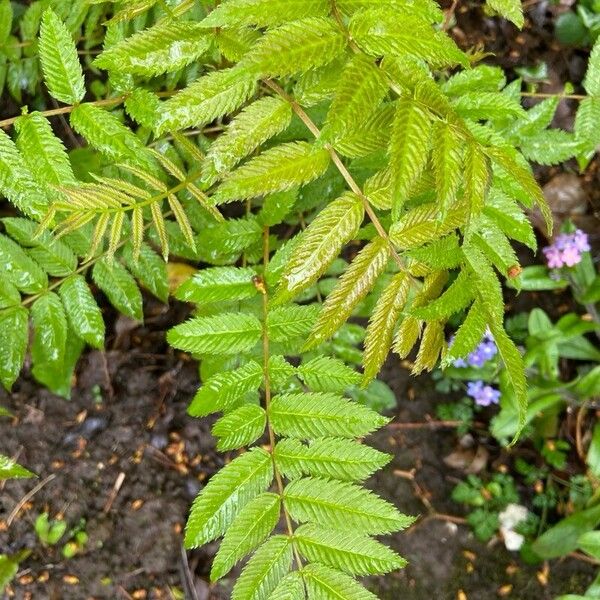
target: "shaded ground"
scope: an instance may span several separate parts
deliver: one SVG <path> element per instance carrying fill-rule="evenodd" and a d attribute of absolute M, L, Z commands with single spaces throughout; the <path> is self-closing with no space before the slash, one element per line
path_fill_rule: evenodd
<path fill-rule="evenodd" d="M 182 589 L 192 580 L 199 600 L 223 600 L 229 597 L 228 585 L 211 587 L 208 582 L 210 559 L 217 546 L 189 553 L 189 563 L 181 552 L 182 529 L 190 503 L 204 481 L 222 466 L 224 458 L 214 453 L 208 420 L 194 420 L 185 414 L 186 405 L 198 385 L 195 366 L 166 351 L 161 330 L 165 328 L 165 314 L 159 314 L 135 330 L 122 318 L 116 322 L 121 332 L 104 358 L 98 351 L 88 354 L 81 364 L 71 402 L 41 390 L 26 377 L 18 383 L 12 396 L 0 397 L 0 403 L 13 409 L 18 418 L 2 427 L 2 449 L 38 473 L 45 484 L 20 510 L 8 528 L 6 522 L 18 502 L 39 483 L 31 480 L 8 482 L 0 492 L 0 550 L 12 552 L 25 548 L 31 549 L 8 598 L 66 600 L 130 598 L 173 598 L 169 589 Z M 422 518 L 416 527 L 390 541 L 412 563 L 406 570 L 369 584 L 385 600 L 456 599 L 461 589 L 469 600 L 496 598 L 501 587 L 508 598 L 545 600 L 562 593 L 582 591 L 590 578 L 590 567 L 573 559 L 551 565 L 548 586 L 542 586 L 535 575 L 540 568 L 515 567 L 517 560 L 498 544 L 487 547 L 474 541 L 467 528 L 433 518 Z M 450 491 L 462 473 L 450 470 L 441 459 L 452 450 L 455 437 L 450 431 L 425 429 L 396 429 L 392 426 L 379 434 L 374 444 L 396 455 L 394 461 L 371 485 L 409 514 L 428 514 L 423 499 L 441 513 L 456 513 L 457 507 L 449 501 Z M 436 395 L 427 379 L 409 380 L 407 371 L 392 361 L 384 376 L 396 392 L 400 407 L 396 423 L 423 422 L 428 414 L 433 414 Z M 63 516 L 71 526 L 85 518 L 89 542 L 83 554 L 67 561 L 62 558 L 59 547 L 43 548 L 33 532 L 33 521 L 43 511 Z M 417 470 L 414 482 L 406 477 L 413 468 Z"/>

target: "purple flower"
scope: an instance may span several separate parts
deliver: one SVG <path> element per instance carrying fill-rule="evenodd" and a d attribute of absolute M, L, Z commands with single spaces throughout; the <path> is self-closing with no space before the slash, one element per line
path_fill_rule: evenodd
<path fill-rule="evenodd" d="M 493 336 L 489 330 L 486 331 L 482 340 L 475 350 L 472 351 L 465 359 L 461 358 L 456 359 L 453 363 L 453 366 L 457 368 L 464 368 L 468 366 L 476 368 L 480 368 L 488 361 L 494 358 L 498 351 Z M 449 341 L 449 346 L 450 348 L 454 340 L 454 336 L 452 336 Z"/>
<path fill-rule="evenodd" d="M 546 258 L 548 267 L 552 269 L 559 269 L 564 266 L 573 267 L 581 261 L 581 253 L 589 251 L 590 247 L 587 234 L 579 229 L 571 234 L 561 234 L 557 236 L 553 244 L 543 249 L 544 254 Z"/>
<path fill-rule="evenodd" d="M 467 387 L 467 394 L 474 399 L 477 405 L 486 407 L 492 404 L 498 404 L 501 395 L 500 391 L 487 384 L 480 380 L 476 381 L 468 382 Z"/>

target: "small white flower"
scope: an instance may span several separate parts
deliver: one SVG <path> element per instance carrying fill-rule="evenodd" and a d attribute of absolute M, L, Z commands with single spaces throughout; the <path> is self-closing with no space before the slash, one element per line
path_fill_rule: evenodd
<path fill-rule="evenodd" d="M 520 534 L 514 531 L 514 528 L 520 523 L 526 520 L 529 512 L 525 506 L 514 504 L 509 504 L 504 511 L 499 514 L 500 530 L 503 537 L 506 548 L 510 551 L 516 551 L 520 549 L 524 542 L 524 537 Z"/>

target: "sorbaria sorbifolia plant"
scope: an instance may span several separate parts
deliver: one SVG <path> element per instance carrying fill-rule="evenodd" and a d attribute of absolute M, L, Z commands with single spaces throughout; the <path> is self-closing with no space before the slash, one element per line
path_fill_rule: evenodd
<path fill-rule="evenodd" d="M 0 189 L 21 213 L 4 218 L 0 247 L 0 379 L 10 389 L 26 357 L 32 321 L 31 365 L 34 377 L 57 393 L 68 394 L 73 369 L 84 344 L 102 348 L 105 324 L 93 293 L 98 287 L 122 314 L 142 319 L 141 285 L 166 302 L 168 253 L 202 266 L 174 295 L 197 306 L 193 318 L 168 332 L 169 344 L 200 358 L 203 384 L 189 408 L 194 417 L 224 412 L 212 429 L 222 452 L 254 446 L 239 454 L 208 482 L 193 504 L 185 536 L 189 549 L 223 537 L 211 574 L 217 581 L 251 553 L 232 592 L 233 600 L 373 598 L 352 577 L 395 570 L 405 561 L 372 537 L 408 527 L 412 520 L 360 484 L 390 458 L 360 441 L 387 422 L 375 410 L 354 400 L 372 383 L 391 349 L 403 358 L 417 345 L 414 374 L 470 353 L 488 327 L 494 335 L 512 394 L 505 394 L 525 416 L 526 385 L 521 354 L 504 330 L 501 277 L 518 278 L 519 266 L 511 239 L 535 248 L 535 236 L 523 209 L 539 208 L 551 229 L 550 215 L 527 160 L 552 165 L 576 155 L 583 167 L 600 140 L 600 46 L 593 51 L 574 132 L 548 129 L 560 97 L 547 98 L 526 111 L 521 104 L 521 80 L 507 84 L 502 70 L 480 63 L 486 53 L 461 51 L 446 33 L 444 13 L 433 0 L 143 0 L 112 2 L 97 0 L 41 0 L 26 7 L 0 0 L 0 81 L 14 98 L 37 91 L 42 73 L 53 107 L 0 122 Z M 489 0 L 488 7 L 522 26 L 522 9 L 516 0 Z M 443 327 L 454 313 L 466 314 L 449 351 Z M 347 320 L 356 314 L 370 319 L 366 330 Z"/>

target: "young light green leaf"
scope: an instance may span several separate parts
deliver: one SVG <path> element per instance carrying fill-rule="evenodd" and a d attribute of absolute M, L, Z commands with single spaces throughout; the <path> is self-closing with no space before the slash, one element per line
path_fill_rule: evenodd
<path fill-rule="evenodd" d="M 275 448 L 274 456 L 279 469 L 287 478 L 292 480 L 307 476 L 346 481 L 363 481 L 385 465 L 391 460 L 391 456 L 353 440 L 340 438 L 328 438 L 314 439 L 308 446 L 298 440 L 289 438 L 279 441 Z"/>
<path fill-rule="evenodd" d="M 463 155 L 462 151 L 463 140 L 456 132 L 452 124 L 447 122 L 437 122 L 432 128 L 432 161 L 436 187 L 437 199 L 441 218 L 445 217 L 449 209 L 455 202 L 459 185 L 463 176 Z"/>
<path fill-rule="evenodd" d="M 103 348 L 105 331 L 104 321 L 100 310 L 94 298 L 84 277 L 80 275 L 72 275 L 63 282 L 58 290 L 69 322 L 74 332 L 84 341 L 95 348 Z"/>
<path fill-rule="evenodd" d="M 264 432 L 266 424 L 266 413 L 259 405 L 249 404 L 240 407 L 229 413 L 217 421 L 212 429 L 212 434 L 219 439 L 217 446 L 218 451 L 227 451 L 237 449 L 249 445 L 257 440 Z"/>
<path fill-rule="evenodd" d="M 94 65 L 103 69 L 151 77 L 181 69 L 199 58 L 210 48 L 211 39 L 206 30 L 201 24 L 188 21 L 165 21 L 160 22 L 149 28 L 139 32 L 115 45 L 108 48 L 94 61 Z"/>
<path fill-rule="evenodd" d="M 459 328 L 456 333 L 446 355 L 443 359 L 443 365 L 446 366 L 452 363 L 457 359 L 466 357 L 472 351 L 476 348 L 483 338 L 487 325 L 481 302 L 477 299 L 472 305 L 464 321 Z"/>
<path fill-rule="evenodd" d="M 416 308 L 412 310 L 412 314 L 419 319 L 426 320 L 436 320 L 445 319 L 469 305 L 473 300 L 475 292 L 473 281 L 468 271 L 461 270 L 456 278 L 449 287 L 442 295 L 435 299 L 425 306 Z"/>
<path fill-rule="evenodd" d="M 309 522 L 341 530 L 376 535 L 391 533 L 408 527 L 415 519 L 399 513 L 394 506 L 368 490 L 350 483 L 314 478 L 305 478 L 288 483 L 284 493 L 284 502 L 292 518 L 299 523 Z"/>
<path fill-rule="evenodd" d="M 334 201 L 321 211 L 305 231 L 301 233 L 298 242 L 294 247 L 292 256 L 285 267 L 281 280 L 281 286 L 276 299 L 281 302 L 289 299 L 308 287 L 319 278 L 338 255 L 342 247 L 356 235 L 364 217 L 364 208 L 361 198 L 354 194 L 348 193 Z"/>
<path fill-rule="evenodd" d="M 522 5 L 521 0 L 486 0 L 487 5 L 502 16 L 511 21 L 518 27 L 522 28 L 524 24 L 523 6 Z"/>
<path fill-rule="evenodd" d="M 5 456 L 0 454 L 0 481 L 8 479 L 27 478 L 35 477 L 35 474 L 19 465 L 13 460 Z M 0 577 L 0 589 L 2 588 L 3 582 L 1 574 Z"/>
<path fill-rule="evenodd" d="M 255 316 L 241 313 L 224 313 L 214 316 L 193 318 L 182 324 L 175 327 L 168 332 L 167 337 L 169 344 L 178 349 L 197 354 L 234 354 L 251 350 L 260 339 L 262 331 L 261 323 Z"/>
<path fill-rule="evenodd" d="M 444 344 L 444 322 L 440 321 L 431 321 L 427 323 L 423 332 L 422 338 L 418 353 L 411 372 L 414 375 L 420 374 L 423 370 L 432 371 L 436 365 Z"/>
<path fill-rule="evenodd" d="M 199 304 L 216 302 L 241 300 L 252 297 L 258 293 L 253 281 L 256 274 L 254 268 L 222 267 L 214 267 L 200 270 L 182 284 L 175 292 L 175 297 L 180 300 Z"/>
<path fill-rule="evenodd" d="M 239 513 L 227 531 L 224 537 L 213 563 L 211 571 L 211 580 L 215 581 L 221 578 L 229 572 L 233 566 L 247 554 L 261 544 L 271 533 L 279 521 L 281 502 L 279 495 L 271 493 L 264 493 L 250 501 Z"/>
<path fill-rule="evenodd" d="M 235 459 L 210 479 L 207 485 L 203 488 L 194 501 L 186 527 L 185 542 L 186 548 L 196 548 L 223 535 L 246 504 L 265 491 L 271 483 L 273 476 L 273 463 L 270 454 L 259 448 L 255 448 Z"/>
<path fill-rule="evenodd" d="M 339 280 L 335 288 L 327 297 L 322 310 L 307 342 L 305 347 L 314 347 L 333 335 L 350 316 L 358 303 L 372 288 L 380 274 L 384 271 L 389 260 L 391 249 L 388 240 L 377 236 L 373 241 L 363 248 Z"/>
<path fill-rule="evenodd" d="M 319 599 L 323 598 L 339 600 L 377 600 L 377 597 L 363 587 L 351 577 L 343 573 L 320 564 L 309 564 L 303 571 L 303 575 L 310 598 Z"/>
<path fill-rule="evenodd" d="M 388 422 L 386 418 L 366 407 L 332 393 L 292 393 L 279 395 L 273 398 L 269 411 L 269 416 L 273 428 L 278 435 L 293 437 L 301 439 L 312 439 L 327 436 L 332 436 L 352 438 L 364 436 L 382 427 Z"/>
<path fill-rule="evenodd" d="M 364 367 L 363 386 L 374 379 L 386 360 L 392 345 L 393 334 L 401 314 L 406 304 L 411 286 L 411 279 L 406 273 L 400 272 L 395 275 L 377 301 L 368 325 L 364 345 Z"/>
<path fill-rule="evenodd" d="M 70 32 L 52 9 L 48 8 L 44 13 L 40 27 L 39 50 L 40 59 L 46 84 L 51 94 L 55 99 L 68 104 L 77 104 L 82 100 L 85 94 L 85 82 L 80 62 L 77 54 L 77 50 Z"/>
<path fill-rule="evenodd" d="M 307 183 L 321 176 L 326 171 L 330 161 L 330 155 L 326 149 L 304 142 L 292 142 L 273 147 L 254 158 L 227 176 L 213 197 L 213 201 L 218 204 L 235 200 L 242 200 L 254 197 L 288 190 Z"/>
<path fill-rule="evenodd" d="M 291 338 L 298 337 L 305 337 L 309 334 L 315 323 L 319 310 L 318 304 L 306 305 L 301 305 L 289 304 L 272 309 L 267 316 L 267 326 L 269 337 L 273 342 L 284 342 Z"/>

